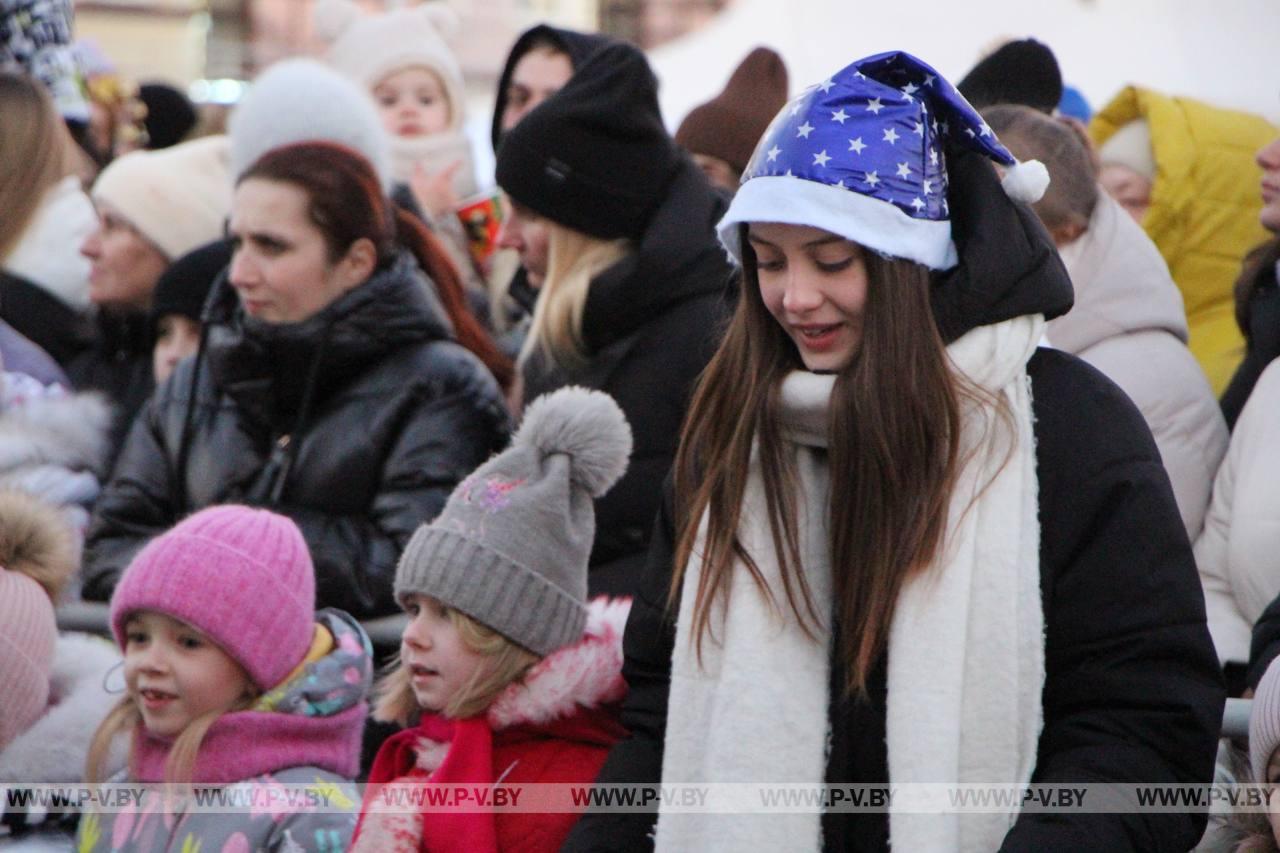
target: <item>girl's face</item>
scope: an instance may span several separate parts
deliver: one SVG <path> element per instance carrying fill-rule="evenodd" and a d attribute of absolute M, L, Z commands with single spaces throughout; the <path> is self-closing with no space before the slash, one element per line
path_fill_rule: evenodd
<path fill-rule="evenodd" d="M 324 233 L 310 220 L 308 195 L 299 187 L 283 182 L 252 178 L 241 183 L 235 192 L 229 230 L 235 245 L 228 280 L 237 293 L 246 314 L 268 323 L 296 323 L 309 318 L 370 277 L 376 265 L 376 250 L 369 239 L 356 240 L 341 259 L 332 263 Z"/>
<path fill-rule="evenodd" d="M 1141 223 L 1151 203 L 1152 182 L 1144 176 L 1125 166 L 1117 164 L 1107 164 L 1099 170 L 1098 182 L 1109 195 L 1125 209 L 1136 222 Z"/>
<path fill-rule="evenodd" d="M 373 93 L 379 107 L 384 126 L 391 135 L 402 137 L 419 137 L 440 133 L 448 128 L 450 120 L 450 107 L 442 81 L 434 72 L 424 67 L 414 66 L 393 73 L 385 77 L 374 86 Z"/>
<path fill-rule="evenodd" d="M 544 47 L 527 52 L 515 65 L 506 92 L 501 123 L 502 132 L 509 130 L 517 124 L 532 110 L 564 86 L 574 73 L 568 54 Z"/>
<path fill-rule="evenodd" d="M 168 259 L 113 207 L 100 200 L 97 204 L 99 225 L 85 240 L 80 249 L 81 254 L 90 260 L 89 298 L 94 304 L 103 307 L 144 311 L 150 304 L 156 282 L 168 265 Z"/>
<path fill-rule="evenodd" d="M 173 372 L 178 362 L 196 353 L 199 345 L 200 329 L 199 323 L 183 315 L 171 314 L 161 318 L 157 325 L 157 336 L 153 356 L 153 371 L 157 385 L 166 381 Z"/>
<path fill-rule="evenodd" d="M 127 688 L 142 716 L 143 724 L 150 733 L 164 737 L 176 737 L 194 720 L 208 713 L 227 710 L 244 697 L 251 695 L 251 683 L 243 668 L 200 631 L 172 617 L 153 611 L 142 611 L 131 615 L 125 627 L 124 670 Z"/>
<path fill-rule="evenodd" d="M 850 364 L 861 346 L 868 281 L 863 249 L 860 245 L 815 227 L 772 223 L 752 223 L 749 228 L 748 239 L 756 255 L 760 293 L 765 307 L 793 341 L 806 369 L 815 372 L 836 372 Z"/>
<path fill-rule="evenodd" d="M 432 597 L 415 594 L 408 597 L 406 609 L 410 619 L 402 634 L 401 665 L 409 671 L 411 689 L 418 703 L 423 709 L 436 712 L 443 710 L 449 702 L 483 667 L 487 657 L 470 649 L 463 641 L 446 607 Z"/>

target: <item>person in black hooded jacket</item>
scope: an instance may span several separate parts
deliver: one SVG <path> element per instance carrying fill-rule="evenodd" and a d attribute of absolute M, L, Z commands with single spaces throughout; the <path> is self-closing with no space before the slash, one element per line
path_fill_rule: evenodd
<path fill-rule="evenodd" d="M 656 81 L 642 53 L 627 44 L 613 43 L 595 52 L 563 89 L 536 108 L 506 134 L 499 150 L 496 179 L 514 203 L 498 244 L 519 251 L 529 282 L 539 293 L 520 361 L 525 401 L 571 383 L 605 391 L 617 400 L 632 426 L 636 446 L 627 475 L 596 506 L 597 527 L 588 583 L 593 594 L 628 594 L 635 584 L 694 380 L 715 349 L 731 289 L 731 267 L 712 229 L 725 204 L 691 160 L 674 143 L 663 126 L 656 99 Z"/>
<path fill-rule="evenodd" d="M 719 233 L 743 263 L 742 295 L 723 344 L 700 381 L 624 638 L 624 723 L 632 735 L 612 750 L 597 783 L 1005 784 L 1210 782 L 1224 696 L 1191 550 L 1154 442 L 1135 406 L 1104 376 L 1073 356 L 1035 346 L 1044 321 L 1071 308 L 1071 284 L 1048 236 L 1029 208 L 1006 197 L 988 158 L 1012 167 L 1012 158 L 937 72 L 906 54 L 887 54 L 858 61 L 787 106 L 764 139 Z M 1008 851 L 1187 850 L 1204 830 L 1206 812 L 917 814 L 890 806 L 884 811 L 725 815 L 591 813 L 579 821 L 564 851 L 767 849 L 857 851 L 996 849 Z M 880 188 L 872 156 L 925 165 L 940 153 L 943 168 Z M 829 165 L 822 155 L 833 136 L 882 144 Z M 893 138 L 888 128 L 930 127 L 925 108 L 952 132 Z M 842 112 L 849 125 L 824 130 Z"/>
<path fill-rule="evenodd" d="M 86 546 L 84 598 L 106 601 L 131 558 L 147 541 L 191 512 L 219 502 L 270 507 L 296 521 L 311 549 L 317 575 L 317 607 L 335 606 L 367 619 L 397 610 L 391 587 L 399 554 L 416 527 L 437 514 L 458 482 L 506 441 L 508 422 L 501 392 L 484 364 L 458 344 L 421 271 L 424 234 L 411 215 L 391 212 L 370 164 L 352 150 L 329 143 L 302 143 L 269 151 L 239 179 L 230 230 L 236 248 L 229 271 L 216 285 L 203 319 L 198 355 L 183 362 L 138 416 L 112 478 L 96 507 Z"/>

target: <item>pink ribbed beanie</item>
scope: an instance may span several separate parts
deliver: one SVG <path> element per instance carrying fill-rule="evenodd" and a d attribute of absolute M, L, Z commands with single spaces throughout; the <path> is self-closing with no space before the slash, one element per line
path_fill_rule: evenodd
<path fill-rule="evenodd" d="M 227 505 L 201 510 L 146 545 L 133 561 L 116 588 L 111 604 L 111 626 L 118 643 L 125 646 L 124 626 L 130 613 L 148 609 L 174 617 L 204 632 L 244 668 L 258 689 L 266 690 L 276 686 L 304 659 L 313 637 L 315 590 L 314 570 L 307 546 L 295 524 L 288 518 L 266 510 Z"/>
<path fill-rule="evenodd" d="M 40 717 L 48 703 L 52 665 L 57 637 L 57 630 L 53 604 L 44 588 L 33 579 L 19 572 L 0 568 L 0 683 L 4 690 L 3 706 L 0 710 L 0 750 Z"/>

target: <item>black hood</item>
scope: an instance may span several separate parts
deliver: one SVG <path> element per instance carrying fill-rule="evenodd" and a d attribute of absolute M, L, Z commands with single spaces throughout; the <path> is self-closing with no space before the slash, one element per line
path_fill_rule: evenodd
<path fill-rule="evenodd" d="M 715 226 L 726 210 L 727 202 L 686 155 L 682 155 L 676 172 L 669 185 L 664 199 L 654 213 L 639 240 L 635 252 L 597 275 L 590 284 L 583 319 L 583 338 L 592 352 L 624 337 L 674 303 L 710 293 L 729 295 L 735 286 L 736 270 L 715 234 Z"/>
<path fill-rule="evenodd" d="M 515 66 L 537 41 L 552 40 L 569 58 L 572 69 L 576 71 L 586 59 L 601 47 L 611 42 L 611 38 L 601 34 L 584 33 L 540 24 L 522 33 L 511 49 L 499 79 L 491 130 L 491 139 L 494 151 L 498 148 L 502 133 L 500 125 L 507 98 L 507 89 Z"/>
<path fill-rule="evenodd" d="M 1011 200 L 1005 193 L 990 161 L 983 155 L 954 147 L 946 155 L 949 183 L 948 196 L 952 233 L 959 259 L 957 267 L 935 274 L 932 301 L 935 320 L 947 345 L 974 328 L 1030 314 L 1043 313 L 1047 320 L 1065 314 L 1073 306 L 1074 294 L 1070 278 L 1047 231 L 1028 205 Z"/>

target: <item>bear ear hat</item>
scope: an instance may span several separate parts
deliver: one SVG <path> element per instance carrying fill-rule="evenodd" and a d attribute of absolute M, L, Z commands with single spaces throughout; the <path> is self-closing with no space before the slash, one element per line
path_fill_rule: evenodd
<path fill-rule="evenodd" d="M 335 41 L 362 15 L 360 7 L 350 0 L 319 0 L 316 5 L 313 18 L 317 35 L 329 44 Z"/>

